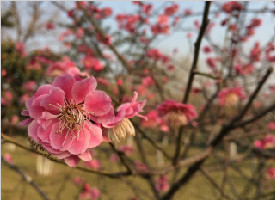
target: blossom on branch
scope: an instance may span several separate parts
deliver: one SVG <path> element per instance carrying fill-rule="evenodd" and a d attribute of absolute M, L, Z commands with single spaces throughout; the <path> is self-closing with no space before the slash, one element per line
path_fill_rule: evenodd
<path fill-rule="evenodd" d="M 52 84 L 47 84 L 40 87 L 38 89 L 34 96 L 28 99 L 26 103 L 27 109 L 21 114 L 31 117 L 20 123 L 23 124 L 29 124 L 28 129 L 28 134 L 30 138 L 48 152 L 60 159 L 64 159 L 69 166 L 75 167 L 80 160 L 86 161 L 90 161 L 92 158 L 89 150 L 101 144 L 102 140 L 102 130 L 100 127 L 99 122 L 107 122 L 108 118 L 113 118 L 111 99 L 104 91 L 96 90 L 97 82 L 93 76 L 82 80 L 76 80 L 74 76 L 66 75 L 57 77 Z"/>
<path fill-rule="evenodd" d="M 239 87 L 234 87 L 232 88 L 225 88 L 219 92 L 218 97 L 219 101 L 219 105 L 225 105 L 230 106 L 237 105 L 238 101 L 241 99 L 245 99 L 246 97 L 246 95 L 244 93 L 243 88 Z"/>
<path fill-rule="evenodd" d="M 190 121 L 197 117 L 197 114 L 193 105 L 187 104 L 183 104 L 178 102 L 174 100 L 165 100 L 163 103 L 157 106 L 157 110 L 160 117 L 163 117 L 164 122 L 168 125 L 172 127 L 177 127 L 179 126 L 188 124 Z"/>

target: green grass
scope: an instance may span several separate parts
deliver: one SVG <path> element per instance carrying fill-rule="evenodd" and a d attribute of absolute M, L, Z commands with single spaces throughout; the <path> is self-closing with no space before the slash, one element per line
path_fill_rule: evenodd
<path fill-rule="evenodd" d="M 26 151 L 17 147 L 15 151 L 11 152 L 14 163 L 33 179 L 50 198 L 54 200 L 63 199 L 77 199 L 78 192 L 82 189 L 72 184 L 72 179 L 77 176 L 81 177 L 93 187 L 94 186 L 98 187 L 102 193 L 101 199 L 105 200 L 129 199 L 135 197 L 136 189 L 132 190 L 128 183 L 136 183 L 141 190 L 151 193 L 148 183 L 144 180 L 138 177 L 133 177 L 127 178 L 127 184 L 123 180 L 115 179 L 111 179 L 97 175 L 83 172 L 73 168 L 54 163 L 54 168 L 52 176 L 41 176 L 36 173 L 36 155 Z M 36 191 L 26 183 L 22 181 L 21 177 L 2 163 L 1 175 L 2 173 L 2 199 L 9 200 L 18 200 L 41 199 Z M 195 177 L 177 193 L 175 199 L 201 200 L 202 199 L 216 200 L 220 195 L 218 192 L 201 173 L 196 173 Z M 101 160 L 104 170 L 115 172 L 124 170 L 116 163 L 112 163 L 104 153 L 97 151 L 96 157 Z M 237 186 L 237 192 L 240 192 L 247 181 L 239 177 L 238 173 L 232 170 L 228 170 L 228 175 L 231 179 L 231 183 Z M 209 169 L 212 178 L 220 184 L 222 183 L 223 177 L 223 173 L 217 169 L 221 166 L 209 167 Z M 149 161 L 153 166 L 155 163 L 155 149 L 146 143 L 146 153 L 149 157 Z M 251 162 L 243 163 L 243 170 L 248 176 L 252 174 L 251 167 Z M 211 158 L 204 164 L 211 166 L 215 163 L 215 159 Z M 201 151 L 201 149 L 193 149 L 188 153 L 191 155 Z M 172 144 L 165 149 L 172 155 L 173 151 Z M 229 185 L 225 185 L 225 190 L 227 194 L 231 195 Z M 2 145 L 2 154 L 8 152 Z M 138 159 L 138 155 L 132 155 L 132 159 Z M 186 168 L 181 170 L 180 175 L 186 171 Z M 253 194 L 254 192 L 252 188 L 249 192 Z M 150 199 L 149 197 L 145 197 L 142 199 Z M 108 147 L 108 144 L 102 145 Z M 218 153 L 223 156 L 222 152 Z M 168 176 L 172 177 L 172 173 Z M 24 140 L 18 137 L 17 139 Z"/>

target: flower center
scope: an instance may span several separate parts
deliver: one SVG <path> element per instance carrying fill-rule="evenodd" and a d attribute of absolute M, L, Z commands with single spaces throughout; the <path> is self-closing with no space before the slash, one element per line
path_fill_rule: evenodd
<path fill-rule="evenodd" d="M 187 116 L 183 113 L 181 112 L 171 111 L 169 112 L 165 115 L 164 115 L 163 119 L 165 123 L 171 127 L 175 127 L 175 128 L 179 126 L 188 124 L 188 120 Z"/>
<path fill-rule="evenodd" d="M 58 132 L 61 133 L 62 133 L 64 129 L 67 129 L 68 132 L 75 131 L 77 130 L 77 137 L 82 127 L 83 129 L 83 122 L 88 119 L 88 114 L 85 112 L 83 108 L 83 104 L 76 104 L 72 102 L 68 102 L 66 99 L 64 106 L 60 106 L 60 113 L 58 117 L 60 121 L 59 123 L 59 127 Z"/>
<path fill-rule="evenodd" d="M 233 93 L 229 93 L 226 97 L 225 101 L 225 105 L 232 106 L 236 106 L 238 103 L 238 98 L 237 94 Z"/>

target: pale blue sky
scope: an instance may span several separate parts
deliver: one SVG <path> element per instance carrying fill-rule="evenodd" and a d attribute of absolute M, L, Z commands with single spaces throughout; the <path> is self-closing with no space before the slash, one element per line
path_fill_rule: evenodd
<path fill-rule="evenodd" d="M 159 40 L 156 46 L 165 52 L 172 52 L 170 51 L 177 47 L 180 51 L 180 53 L 184 55 L 189 52 L 188 39 L 187 41 L 186 32 L 173 32 L 171 35 L 166 35 Z M 273 14 L 259 14 L 255 16 L 264 19 L 263 24 L 258 30 L 257 28 L 255 36 L 248 44 L 249 46 L 254 44 L 255 40 L 260 40 L 264 44 L 271 38 L 274 33 L 275 22 Z M 114 17 L 117 13 L 133 13 L 136 7 L 129 1 L 101 1 L 101 7 L 106 7 L 104 6 L 113 7 L 114 13 L 105 23 L 115 28 L 117 27 L 115 22 Z M 56 51 L 62 50 L 63 49 L 60 44 L 57 40 L 58 36 L 58 32 L 48 33 L 42 37 L 38 35 L 35 42 L 41 44 L 38 46 L 43 46 L 47 45 L 52 48 Z M 177 1 L 176 3 L 180 6 L 179 13 L 182 13 L 184 9 L 189 8 L 196 12 L 202 12 L 204 7 L 205 2 L 201 1 Z M 216 26 L 212 31 L 211 34 L 214 42 L 221 45 L 223 43 L 224 33 L 224 28 L 220 26 Z M 55 8 L 51 2 L 43 2 L 42 6 L 43 10 L 43 19 L 48 20 L 55 10 Z M 250 2 L 250 7 L 254 9 L 259 9 L 266 5 L 270 8 L 274 8 L 274 2 L 255 2 Z M 196 17 L 191 17 L 187 19 L 184 19 L 184 27 L 193 27 L 193 21 L 196 19 L 201 20 L 201 15 Z M 164 3 L 168 5 L 170 3 L 167 1 L 151 1 L 155 9 L 160 7 Z M 210 21 L 215 22 L 217 25 L 223 17 L 221 16 L 217 22 L 214 15 L 210 15 Z M 66 14 L 61 14 L 57 20 L 63 22 L 67 20 Z M 22 17 L 27 21 L 25 18 L 27 18 L 27 12 L 25 8 L 20 11 L 23 13 Z M 212 10 L 216 10 L 216 4 L 217 4 L 222 2 L 213 2 L 211 8 Z M 66 2 L 66 7 L 70 7 L 74 6 L 74 2 Z M 255 14 L 248 14 L 248 21 Z M 193 42 L 196 38 L 196 35 L 194 35 Z"/>

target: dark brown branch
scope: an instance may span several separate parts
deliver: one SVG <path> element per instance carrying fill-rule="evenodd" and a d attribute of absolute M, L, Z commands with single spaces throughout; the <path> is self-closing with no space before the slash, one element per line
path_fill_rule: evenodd
<path fill-rule="evenodd" d="M 42 199 L 47 200 L 51 200 L 48 197 L 32 179 L 32 178 L 23 172 L 19 167 L 12 163 L 8 162 L 1 156 L 1 161 L 5 164 L 11 169 L 21 176 L 23 180 L 31 186 L 38 192 Z"/>
<path fill-rule="evenodd" d="M 192 66 L 190 71 L 189 74 L 187 86 L 182 103 L 187 104 L 188 102 L 189 95 L 191 90 L 194 79 L 195 73 L 196 67 L 197 69 L 197 64 L 199 57 L 201 41 L 204 34 L 206 30 L 208 23 L 208 15 L 211 3 L 211 2 L 207 1 L 205 5 L 204 12 L 202 20 L 202 23 L 199 34 L 194 46 L 195 46 L 194 51 L 194 56 Z M 175 149 L 174 157 L 173 161 L 173 165 L 176 165 L 180 155 L 181 151 L 181 147 L 182 133 L 184 128 L 185 127 L 181 126 L 178 132 L 177 137 L 177 141 Z"/>
<path fill-rule="evenodd" d="M 172 159 L 170 155 L 169 155 L 159 146 L 157 146 L 159 145 L 144 133 L 144 132 L 137 124 L 133 123 L 133 124 L 138 131 L 143 137 L 144 138 L 150 143 L 151 143 L 151 145 L 157 149 L 162 152 L 165 157 L 170 160 Z"/>
<path fill-rule="evenodd" d="M 268 70 L 266 74 L 259 83 L 250 97 L 249 101 L 248 102 L 241 113 L 239 115 L 232 119 L 230 123 L 223 126 L 217 135 L 212 141 L 207 149 L 211 152 L 201 159 L 197 161 L 191 166 L 189 167 L 187 171 L 171 188 L 161 199 L 163 200 L 167 200 L 172 198 L 176 192 L 180 189 L 180 187 L 187 183 L 194 174 L 199 170 L 201 166 L 208 157 L 213 149 L 218 145 L 229 132 L 239 127 L 234 124 L 238 122 L 238 121 L 242 119 L 244 112 L 245 114 L 247 109 L 248 110 L 252 102 L 251 99 L 254 100 L 256 96 L 272 71 Z M 259 118 L 264 116 L 271 108 L 275 107 L 275 104 L 266 109 L 265 112 L 262 112 Z"/>
<path fill-rule="evenodd" d="M 209 22 L 208 18 L 209 10 L 211 2 L 209 1 L 207 1 L 205 5 L 204 12 L 202 20 L 202 25 L 201 25 L 199 34 L 194 46 L 195 46 L 194 50 L 194 54 L 193 61 L 190 73 L 189 74 L 187 86 L 184 96 L 183 101 L 181 101 L 185 104 L 188 103 L 189 94 L 192 87 L 193 82 L 196 68 L 197 68 L 197 63 L 199 58 L 201 41 L 204 34 L 206 30 L 207 26 Z"/>
<path fill-rule="evenodd" d="M 121 162 L 125 167 L 126 168 L 128 173 L 131 174 L 132 172 L 132 170 L 130 166 L 129 166 L 124 158 L 125 154 L 121 151 L 115 148 L 114 144 L 110 142 L 109 144 L 114 152 L 119 156 Z"/>

